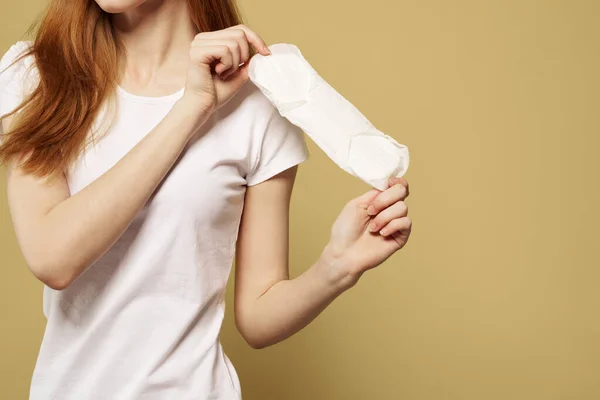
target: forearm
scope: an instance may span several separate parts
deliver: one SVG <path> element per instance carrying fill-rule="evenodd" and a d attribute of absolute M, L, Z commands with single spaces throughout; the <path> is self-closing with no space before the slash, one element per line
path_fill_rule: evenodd
<path fill-rule="evenodd" d="M 109 249 L 129 225 L 135 216 L 142 208 L 179 156 L 198 124 L 203 122 L 202 118 L 191 114 L 199 112 L 193 109 L 190 104 L 179 101 L 160 123 L 107 172 L 76 194 L 63 201 L 51 209 L 40 222 L 36 237 L 44 239 L 37 246 L 47 258 L 57 261 L 50 265 L 46 265 L 46 273 L 71 280 L 78 276 L 86 267 Z"/>
<path fill-rule="evenodd" d="M 249 307 L 249 311 L 246 315 L 243 334 L 251 345 L 256 348 L 263 348 L 277 343 L 291 336 L 305 327 L 312 321 L 337 297 L 353 285 L 348 278 L 334 275 L 331 271 L 336 270 L 336 266 L 332 264 L 341 262 L 324 253 L 314 265 L 295 279 L 279 281 L 271 287 Z"/>

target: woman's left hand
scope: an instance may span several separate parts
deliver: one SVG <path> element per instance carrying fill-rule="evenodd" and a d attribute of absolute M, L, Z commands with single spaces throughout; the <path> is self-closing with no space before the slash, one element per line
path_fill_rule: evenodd
<path fill-rule="evenodd" d="M 408 216 L 408 208 L 404 201 L 409 194 L 408 182 L 403 178 L 392 178 L 388 189 L 382 192 L 374 189 L 347 203 L 332 227 L 330 240 L 324 252 L 325 264 L 332 270 L 328 273 L 336 279 L 343 281 L 345 286 L 353 286 L 364 272 L 378 266 L 406 244 L 410 235 L 412 223 Z"/>

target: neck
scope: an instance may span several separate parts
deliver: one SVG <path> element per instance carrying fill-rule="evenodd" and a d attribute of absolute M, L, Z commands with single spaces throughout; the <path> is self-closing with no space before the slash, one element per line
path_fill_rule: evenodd
<path fill-rule="evenodd" d="M 148 0 L 141 5 L 131 10 L 113 16 L 113 24 L 124 46 L 126 53 L 125 73 L 139 76 L 141 80 L 150 80 L 156 71 L 164 67 L 168 69 L 184 61 L 186 62 L 190 44 L 197 32 L 192 22 L 186 0 Z"/>

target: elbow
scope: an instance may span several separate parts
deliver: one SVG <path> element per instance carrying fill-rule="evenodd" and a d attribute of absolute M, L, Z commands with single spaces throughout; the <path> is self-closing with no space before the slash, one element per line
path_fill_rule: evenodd
<path fill-rule="evenodd" d="M 54 290 L 61 291 L 67 289 L 72 283 L 75 280 L 76 276 L 69 272 L 71 269 L 64 263 L 54 261 L 54 262 L 39 260 L 28 260 L 28 266 L 33 275 L 46 286 Z"/>
<path fill-rule="evenodd" d="M 246 342 L 249 346 L 250 347 L 255 350 L 259 350 L 264 349 L 272 345 L 266 338 L 259 337 L 258 335 L 253 335 L 243 334 L 242 332 L 242 336 Z"/>
<path fill-rule="evenodd" d="M 79 242 L 67 235 L 50 235 L 40 232 L 39 234 L 31 235 L 23 238 L 21 242 L 21 249 L 27 265 L 34 277 L 48 287 L 54 290 L 61 291 L 68 288 L 88 265 L 88 260 L 82 256 L 85 254 L 78 254 L 77 247 Z"/>
<path fill-rule="evenodd" d="M 41 267 L 38 265 L 29 267 L 35 277 L 45 285 L 54 290 L 61 291 L 66 289 L 70 286 L 74 279 L 66 274 L 64 273 L 51 272 L 49 269 Z"/>
<path fill-rule="evenodd" d="M 59 276 L 54 277 L 48 277 L 44 279 L 38 278 L 44 285 L 52 289 L 57 291 L 61 291 L 67 289 L 71 284 L 74 280 Z"/>
<path fill-rule="evenodd" d="M 272 345 L 268 341 L 260 338 L 252 337 L 245 335 L 247 336 L 243 336 L 246 342 L 252 349 L 257 350 L 258 350 L 264 349 Z"/>
<path fill-rule="evenodd" d="M 245 323 L 238 318 L 236 318 L 236 326 L 238 331 L 243 338 L 249 346 L 253 349 L 258 350 L 266 348 L 274 344 L 270 339 L 269 336 L 255 327 L 248 323 Z"/>

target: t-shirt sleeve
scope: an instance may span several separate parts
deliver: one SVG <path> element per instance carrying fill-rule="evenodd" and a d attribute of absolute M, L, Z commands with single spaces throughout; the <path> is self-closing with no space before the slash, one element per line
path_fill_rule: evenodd
<path fill-rule="evenodd" d="M 246 177 L 247 186 L 252 186 L 261 183 L 282 172 L 307 160 L 309 155 L 303 132 L 279 114 L 275 108 L 268 103 L 268 108 L 269 112 L 262 134 L 261 140 L 253 157 L 251 170 Z"/>
<path fill-rule="evenodd" d="M 0 60 L 0 117 L 12 112 L 24 101 L 26 94 L 32 87 L 31 77 L 29 75 L 31 65 L 30 64 L 30 56 L 19 58 L 28 51 L 29 45 L 25 42 L 19 42 L 14 45 L 4 54 Z M 0 134 L 2 134 L 2 128 L 0 123 Z"/>

